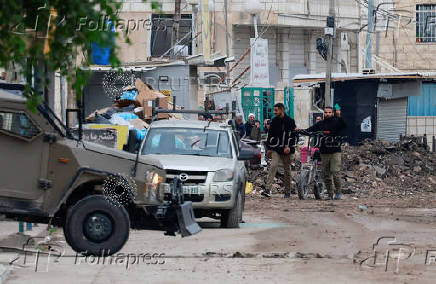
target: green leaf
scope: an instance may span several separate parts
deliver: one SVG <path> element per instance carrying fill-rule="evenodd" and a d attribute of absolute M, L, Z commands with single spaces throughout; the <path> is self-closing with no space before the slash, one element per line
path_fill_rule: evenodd
<path fill-rule="evenodd" d="M 78 53 L 85 53 L 85 66 L 90 63 L 87 53 L 91 51 L 91 43 L 94 42 L 110 48 L 114 51 L 118 48 L 108 32 L 98 28 L 94 30 L 91 24 L 92 19 L 101 26 L 105 22 L 100 20 L 102 14 L 116 23 L 119 19 L 118 12 L 122 4 L 115 0 L 43 0 L 21 1 L 7 1 L 1 0 L 0 19 L 0 66 L 7 68 L 13 64 L 22 66 L 21 71 L 24 78 L 33 72 L 40 75 L 40 91 L 50 83 L 49 72 L 59 72 L 73 83 L 73 87 L 79 97 L 90 76 L 90 72 L 82 72 L 75 66 Z M 30 83 L 26 84 L 25 93 L 28 108 L 35 112 L 37 105 L 44 99 L 38 94 L 32 93 Z M 116 52 L 112 52 L 110 61 L 111 65 L 118 66 L 120 62 Z M 113 37 L 118 38 L 119 36 L 117 32 Z M 49 52 L 44 48 L 49 47 Z M 28 31 L 34 29 L 33 33 Z"/>

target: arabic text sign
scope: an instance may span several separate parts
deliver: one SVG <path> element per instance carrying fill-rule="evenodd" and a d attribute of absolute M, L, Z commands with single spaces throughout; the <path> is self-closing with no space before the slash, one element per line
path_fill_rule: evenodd
<path fill-rule="evenodd" d="M 260 38 L 254 39 L 256 38 L 251 38 L 250 41 L 251 50 L 250 61 L 250 85 L 254 87 L 269 87 L 269 75 L 268 52 L 268 40 Z"/>
<path fill-rule="evenodd" d="M 91 142 L 111 148 L 117 148 L 117 130 L 115 129 L 83 129 L 83 140 Z"/>

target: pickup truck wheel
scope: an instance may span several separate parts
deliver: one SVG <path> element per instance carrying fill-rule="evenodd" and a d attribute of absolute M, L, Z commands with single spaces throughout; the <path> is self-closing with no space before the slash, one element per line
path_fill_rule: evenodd
<path fill-rule="evenodd" d="M 129 216 L 125 208 L 121 206 L 116 206 L 107 201 L 103 196 L 97 195 L 92 195 L 81 200 L 71 208 L 67 216 L 64 231 L 65 237 L 67 241 L 76 252 L 86 255 L 94 255 L 102 256 L 111 255 L 119 251 L 127 241 L 129 236 L 130 224 Z"/>
<path fill-rule="evenodd" d="M 239 224 L 241 220 L 242 216 L 242 208 L 243 204 L 242 195 L 240 191 L 238 191 L 236 198 L 234 207 L 232 209 L 228 210 L 227 210 L 221 214 L 221 227 L 226 228 L 239 228 Z"/>

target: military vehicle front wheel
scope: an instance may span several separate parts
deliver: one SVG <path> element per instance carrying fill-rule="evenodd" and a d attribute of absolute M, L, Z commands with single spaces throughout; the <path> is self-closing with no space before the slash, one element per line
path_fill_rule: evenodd
<path fill-rule="evenodd" d="M 111 255 L 119 251 L 127 241 L 129 236 L 130 223 L 129 216 L 125 208 L 121 206 L 117 206 L 107 201 L 103 196 L 97 195 L 91 195 L 81 200 L 69 210 L 64 228 L 64 233 L 68 242 L 76 252 L 86 255 L 96 255 L 100 256 Z"/>

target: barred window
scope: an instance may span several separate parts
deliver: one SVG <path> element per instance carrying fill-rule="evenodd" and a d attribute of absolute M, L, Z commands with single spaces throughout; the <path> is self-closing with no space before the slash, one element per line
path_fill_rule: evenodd
<path fill-rule="evenodd" d="M 173 19 L 174 15 L 170 14 L 152 14 L 152 29 L 150 46 L 151 52 L 151 57 L 158 57 L 163 55 L 171 48 L 172 44 L 172 37 Z M 182 14 L 179 24 L 179 47 L 174 49 L 174 53 L 181 56 L 187 56 L 192 54 L 192 50 L 191 43 L 193 35 L 188 35 L 192 30 L 192 16 L 189 14 Z M 169 52 L 166 56 L 170 56 Z"/>
<path fill-rule="evenodd" d="M 421 4 L 416 6 L 416 42 L 421 42 L 425 43 L 432 42 L 436 42 L 436 4 Z"/>
<path fill-rule="evenodd" d="M 39 130 L 27 116 L 27 115 L 23 113 L 5 112 L 0 111 L 0 130 L 2 130 L 29 139 L 39 134 L 40 132 Z"/>

